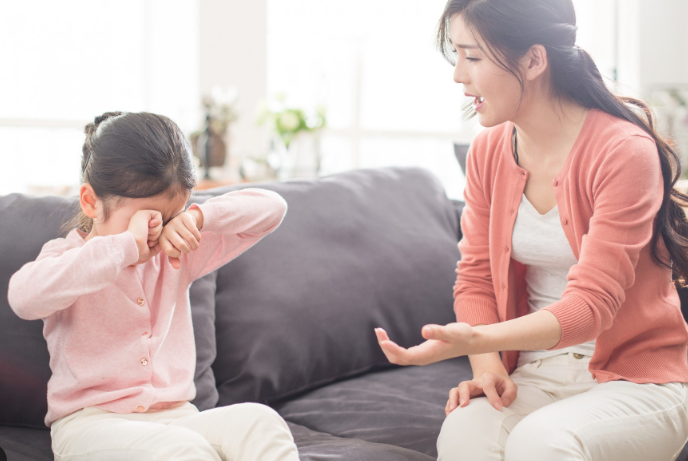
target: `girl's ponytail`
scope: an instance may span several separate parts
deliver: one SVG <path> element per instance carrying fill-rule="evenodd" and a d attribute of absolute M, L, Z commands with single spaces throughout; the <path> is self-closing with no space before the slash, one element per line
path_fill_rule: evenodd
<path fill-rule="evenodd" d="M 166 194 L 171 198 L 180 194 L 189 195 L 196 184 L 190 145 L 177 125 L 167 117 L 149 113 L 105 112 L 85 127 L 85 139 L 81 158 L 82 184 L 89 183 L 103 206 L 103 222 L 107 221 L 113 207 L 119 206 L 119 200 L 129 198 L 145 198 Z M 93 222 L 80 208 L 78 213 L 62 227 L 63 232 L 68 232 L 75 228 L 87 233 L 92 230 Z"/>

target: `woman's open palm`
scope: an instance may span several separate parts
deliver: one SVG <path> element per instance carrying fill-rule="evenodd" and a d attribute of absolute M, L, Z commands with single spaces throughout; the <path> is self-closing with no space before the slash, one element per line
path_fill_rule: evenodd
<path fill-rule="evenodd" d="M 386 332 L 381 328 L 376 328 L 375 332 L 380 346 L 390 362 L 399 365 L 425 365 L 467 354 L 467 346 L 472 334 L 472 327 L 465 323 L 451 323 L 445 326 L 437 325 L 426 325 L 422 330 L 422 335 L 427 340 L 419 345 L 406 349 L 391 341 Z"/>

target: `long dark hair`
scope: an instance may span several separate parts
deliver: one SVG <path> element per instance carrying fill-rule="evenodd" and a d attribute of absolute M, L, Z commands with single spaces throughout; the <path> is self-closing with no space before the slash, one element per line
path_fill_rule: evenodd
<path fill-rule="evenodd" d="M 196 184 L 190 145 L 177 125 L 165 116 L 149 113 L 105 112 L 85 127 L 86 138 L 83 146 L 81 164 L 82 176 L 81 183 L 89 183 L 104 206 L 103 219 L 107 222 L 110 212 L 121 204 L 123 198 L 145 198 L 165 194 L 171 198 L 182 194 L 189 195 Z M 90 233 L 93 221 L 80 210 L 63 228 L 63 232 L 76 228 Z"/>
<path fill-rule="evenodd" d="M 664 199 L 657 216 L 657 228 L 652 237 L 652 258 L 659 264 L 672 269 L 672 277 L 677 287 L 685 286 L 688 276 L 688 221 L 682 207 L 688 206 L 688 196 L 673 188 L 681 174 L 680 158 L 670 145 L 657 133 L 653 114 L 646 104 L 637 99 L 613 94 L 606 86 L 598 69 L 590 55 L 575 45 L 577 27 L 575 12 L 572 0 L 449 0 L 440 19 L 436 39 L 437 47 L 449 62 L 454 65 L 454 51 L 449 34 L 450 21 L 455 15 L 461 13 L 466 25 L 483 39 L 488 52 L 499 66 L 516 77 L 524 93 L 524 80 L 517 62 L 535 43 L 545 47 L 549 64 L 552 96 L 556 99 L 569 99 L 588 109 L 595 108 L 632 123 L 643 129 L 655 141 L 659 155 L 664 183 Z M 657 245 L 661 235 L 672 260 L 667 263 L 659 258 Z"/>

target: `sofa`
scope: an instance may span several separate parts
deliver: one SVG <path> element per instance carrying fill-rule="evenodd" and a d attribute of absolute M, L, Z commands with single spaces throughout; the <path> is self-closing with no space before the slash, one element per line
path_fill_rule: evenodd
<path fill-rule="evenodd" d="M 193 402 L 200 410 L 249 401 L 271 405 L 287 420 L 303 461 L 339 459 L 353 461 L 429 461 L 437 458 L 436 442 L 443 420 L 448 390 L 472 375 L 467 359 L 460 358 L 422 367 L 397 367 L 388 363 L 376 342 L 374 327 L 384 327 L 394 340 L 407 347 L 421 342 L 420 329 L 426 323 L 444 324 L 454 321 L 452 289 L 459 252 L 461 202 L 448 200 L 439 181 L 426 170 L 415 168 L 382 168 L 347 172 L 315 180 L 243 184 L 194 193 L 189 202 L 201 203 L 211 197 L 244 187 L 260 187 L 278 192 L 288 201 L 288 212 L 280 227 L 233 261 L 193 283 L 189 291 L 194 328 L 197 363 L 195 378 L 197 394 Z M 50 376 L 49 357 L 42 333 L 43 322 L 20 320 L 7 305 L 7 287 L 10 276 L 24 264 L 36 258 L 44 242 L 59 236 L 61 223 L 78 209 L 77 199 L 13 194 L 0 198 L 0 354 L 0 444 L 10 461 L 53 460 L 49 432 L 42 422 L 47 410 L 46 385 Z M 688 460 L 687 449 L 679 459 Z"/>

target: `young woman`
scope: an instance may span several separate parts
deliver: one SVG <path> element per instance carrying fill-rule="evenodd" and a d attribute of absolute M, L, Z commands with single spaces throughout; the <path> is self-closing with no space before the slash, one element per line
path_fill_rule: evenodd
<path fill-rule="evenodd" d="M 673 189 L 681 171 L 678 156 L 653 128 L 650 112 L 642 102 L 610 94 L 589 54 L 576 46 L 575 12 L 571 0 L 449 0 L 439 24 L 438 45 L 455 66 L 454 78 L 473 99 L 472 108 L 485 129 L 473 141 L 468 160 L 458 275 L 454 290 L 457 324 L 424 326 L 425 343 L 407 350 L 393 343 L 382 329 L 375 330 L 381 346 L 391 363 L 421 365 L 468 354 L 474 377 L 450 391 L 445 420 L 438 441 L 439 460 L 674 460 L 688 439 L 688 328 L 682 316 L 676 286 L 688 279 L 688 223 L 681 206 L 688 206 L 688 197 Z"/>

